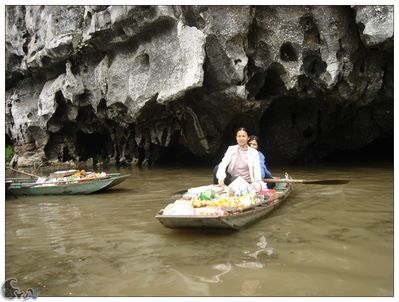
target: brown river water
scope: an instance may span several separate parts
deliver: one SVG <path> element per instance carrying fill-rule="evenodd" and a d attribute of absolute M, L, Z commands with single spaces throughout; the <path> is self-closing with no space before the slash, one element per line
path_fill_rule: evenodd
<path fill-rule="evenodd" d="M 394 180 L 392 164 L 366 165 L 339 165 L 335 164 L 316 167 L 272 168 L 273 176 L 283 176 L 286 171 L 294 178 L 311 179 L 344 178 L 352 181 L 345 185 L 295 185 L 293 192 L 283 205 L 264 219 L 240 231 L 230 232 L 195 230 L 174 230 L 163 227 L 154 217 L 157 212 L 175 199 L 175 192 L 192 187 L 211 184 L 211 168 L 165 167 L 112 169 L 132 175 L 126 181 L 104 193 L 80 196 L 7 197 L 5 204 L 5 278 L 17 278 L 17 285 L 20 289 L 35 288 L 40 296 L 297 296 L 394 296 L 393 203 Z"/>

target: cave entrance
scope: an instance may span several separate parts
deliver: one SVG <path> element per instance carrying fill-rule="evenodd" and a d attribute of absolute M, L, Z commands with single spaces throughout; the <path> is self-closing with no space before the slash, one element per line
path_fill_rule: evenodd
<path fill-rule="evenodd" d="M 158 150 L 155 151 L 153 148 L 151 151 L 151 155 L 156 154 L 156 160 L 157 164 L 166 166 L 173 165 L 177 164 L 192 165 L 198 164 L 202 160 L 198 158 L 188 149 L 186 140 L 180 133 L 175 131 L 172 136 L 168 147 L 158 147 Z"/>
<path fill-rule="evenodd" d="M 77 131 L 77 144 L 76 148 L 78 156 L 79 156 L 80 160 L 84 161 L 92 157 L 95 163 L 106 158 L 107 158 L 107 146 L 110 141 L 109 135 L 102 134 L 98 133 L 86 134 L 81 131 Z"/>
<path fill-rule="evenodd" d="M 365 162 L 370 163 L 378 162 L 383 163 L 393 163 L 394 157 L 394 140 L 392 136 L 388 138 L 379 138 L 375 140 L 369 144 L 359 149 L 355 150 L 337 150 L 331 153 L 321 161 L 331 163 L 338 162 L 354 162 L 361 163 Z"/>

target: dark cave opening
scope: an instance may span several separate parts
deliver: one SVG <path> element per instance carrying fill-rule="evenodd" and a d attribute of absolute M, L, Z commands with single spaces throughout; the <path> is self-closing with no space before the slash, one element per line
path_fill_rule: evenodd
<path fill-rule="evenodd" d="M 77 153 L 80 159 L 80 160 L 84 161 L 92 157 L 95 162 L 103 159 L 107 158 L 107 149 L 106 147 L 110 140 L 109 136 L 104 134 L 96 133 L 88 134 L 81 132 L 83 131 L 78 131 L 76 135 L 77 139 L 76 143 Z"/>
<path fill-rule="evenodd" d="M 284 95 L 286 91 L 285 85 L 280 75 L 285 72 L 284 71 L 282 67 L 273 65 L 272 67 L 268 69 L 265 75 L 263 82 L 263 86 L 255 96 L 256 101 L 257 100 L 264 99 L 271 96 L 275 96 Z"/>
<path fill-rule="evenodd" d="M 312 16 L 311 16 L 307 14 L 300 18 L 299 24 L 301 25 L 303 30 L 304 30 L 304 44 L 320 44 L 320 34 L 317 26 L 314 21 Z"/>
<path fill-rule="evenodd" d="M 200 165 L 208 161 L 204 158 L 196 156 L 190 151 L 186 145 L 187 143 L 183 137 L 178 133 L 176 132 L 172 135 L 170 143 L 168 147 L 158 147 L 158 156 L 156 159 L 156 164 L 162 166 L 178 165 L 193 166 Z M 151 151 L 153 155 L 153 147 Z"/>
<path fill-rule="evenodd" d="M 388 138 L 379 138 L 375 140 L 369 144 L 359 149 L 355 150 L 337 150 L 331 153 L 327 156 L 321 160 L 321 162 L 328 163 L 344 162 L 359 163 L 363 163 L 365 162 L 369 163 L 382 162 L 393 163 L 394 159 L 394 140 L 392 136 Z"/>
<path fill-rule="evenodd" d="M 326 71 L 327 65 L 321 58 L 319 55 L 310 54 L 306 56 L 305 56 L 303 60 L 303 64 L 304 72 L 307 76 L 315 78 L 321 77 L 319 76 Z"/>
<path fill-rule="evenodd" d="M 296 51 L 292 44 L 289 42 L 285 42 L 280 48 L 280 56 L 281 60 L 286 61 L 296 61 L 298 60 L 298 56 Z"/>
<path fill-rule="evenodd" d="M 70 150 L 69 150 L 68 146 L 64 146 L 63 150 L 62 151 L 62 158 L 58 159 L 62 162 L 65 162 L 70 160 L 74 160 L 75 158 L 70 154 Z"/>

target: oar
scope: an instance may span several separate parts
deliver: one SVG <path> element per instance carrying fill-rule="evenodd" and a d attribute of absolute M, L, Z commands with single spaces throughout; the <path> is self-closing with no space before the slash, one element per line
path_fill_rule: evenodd
<path fill-rule="evenodd" d="M 37 178 L 41 177 L 39 176 L 34 174 L 28 173 L 24 171 L 17 170 L 10 167 L 9 168 L 10 170 L 23 174 L 24 174 L 31 177 Z"/>
<path fill-rule="evenodd" d="M 351 180 L 335 179 L 330 179 L 314 180 L 294 179 L 263 179 L 264 182 L 273 183 L 291 183 L 310 184 L 329 185 L 334 185 L 345 184 L 349 182 Z"/>

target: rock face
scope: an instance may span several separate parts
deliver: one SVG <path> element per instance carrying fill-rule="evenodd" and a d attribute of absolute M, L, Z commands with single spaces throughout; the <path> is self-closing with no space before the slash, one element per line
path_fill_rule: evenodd
<path fill-rule="evenodd" d="M 393 6 L 127 6 L 6 6 L 6 138 L 13 144 L 15 155 L 12 163 L 19 165 L 55 164 L 88 160 L 141 164 L 154 163 L 172 154 L 177 157 L 189 153 L 198 158 L 220 158 L 227 145 L 235 143 L 233 130 L 243 125 L 263 139 L 262 149 L 271 163 L 319 160 L 336 150 L 356 150 L 382 138 L 393 138 Z"/>

